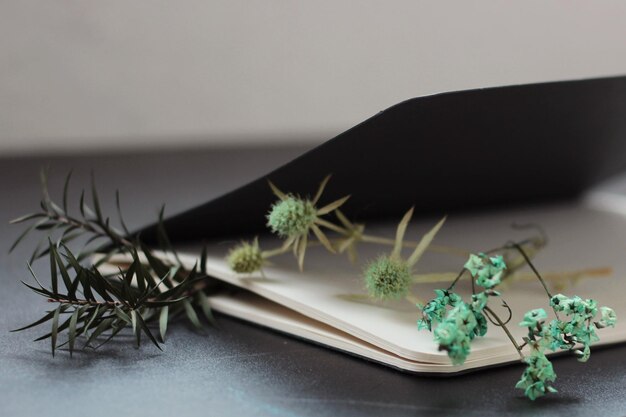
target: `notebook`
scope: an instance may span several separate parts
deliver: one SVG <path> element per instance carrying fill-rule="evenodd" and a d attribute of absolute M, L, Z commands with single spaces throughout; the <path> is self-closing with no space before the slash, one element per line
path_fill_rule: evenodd
<path fill-rule="evenodd" d="M 463 365 L 452 365 L 445 351 L 439 351 L 430 332 L 416 329 L 420 313 L 411 301 L 375 302 L 367 298 L 362 276 L 363 264 L 389 248 L 371 245 L 359 246 L 359 263 L 355 266 L 344 256 L 330 255 L 320 246 L 309 248 L 302 273 L 291 255 L 276 257 L 261 273 L 235 274 L 224 259 L 229 249 L 242 239 L 259 235 L 262 248 L 278 247 L 282 242 L 267 233 L 265 216 L 275 197 L 268 188 L 268 179 L 287 192 L 312 196 L 318 183 L 326 174 L 333 173 L 324 197 L 328 202 L 347 194 L 352 196 L 342 209 L 351 218 L 365 223 L 368 231 L 391 238 L 403 212 L 414 205 L 416 214 L 405 236 L 417 241 L 445 213 L 449 217 L 434 242 L 476 253 L 527 236 L 531 232 L 512 229 L 510 224 L 540 224 L 551 241 L 535 258 L 536 267 L 548 277 L 574 276 L 578 279 L 548 281 L 570 297 L 578 294 L 614 308 L 618 316 L 626 317 L 626 308 L 621 301 L 626 289 L 626 207 L 618 182 L 608 186 L 601 181 L 626 170 L 626 77 L 538 84 L 448 93 L 408 100 L 376 115 L 299 158 L 219 198 L 166 220 L 165 227 L 189 269 L 198 261 L 201 241 L 208 242 L 207 273 L 239 289 L 212 296 L 212 308 L 229 315 L 405 371 L 428 373 L 460 372 L 519 360 L 516 351 L 501 329 L 492 325 L 485 337 L 473 340 L 471 354 Z M 501 295 L 515 313 L 508 326 L 518 341 L 527 331 L 517 325 L 524 311 L 549 305 L 544 289 L 526 272 L 520 271 L 520 278 L 506 284 Z M 466 259 L 446 253 L 427 252 L 418 265 L 420 274 L 458 271 Z M 626 342 L 626 321 L 618 321 L 617 326 L 600 331 L 601 343 Z M 439 282 L 416 284 L 411 291 L 424 302 L 433 297 L 433 290 L 447 285 Z M 156 225 L 140 230 L 143 240 L 156 241 Z M 466 298 L 472 291 L 467 279 L 457 287 Z"/>

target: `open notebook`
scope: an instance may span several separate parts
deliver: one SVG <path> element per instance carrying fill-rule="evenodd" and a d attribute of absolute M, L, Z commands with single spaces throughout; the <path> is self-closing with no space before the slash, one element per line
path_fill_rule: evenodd
<path fill-rule="evenodd" d="M 214 310 L 408 371 L 452 373 L 517 360 L 518 356 L 501 329 L 491 326 L 486 337 L 474 339 L 471 355 L 463 366 L 453 366 L 445 352 L 438 351 L 431 332 L 417 330 L 418 310 L 409 302 L 375 303 L 366 300 L 361 271 L 363 263 L 389 248 L 360 245 L 360 267 L 352 265 L 345 257 L 328 255 L 321 247 L 308 249 L 303 273 L 299 271 L 292 256 L 275 257 L 262 274 L 238 275 L 230 271 L 224 259 L 228 249 L 241 239 L 253 236 L 264 230 L 266 213 L 274 198 L 267 185 L 268 178 L 285 191 L 307 195 L 327 173 L 334 173 L 325 197 L 330 201 L 349 193 L 353 196 L 343 209 L 350 218 L 365 222 L 369 231 L 392 238 L 398 219 L 413 204 L 417 212 L 406 236 L 415 241 L 436 223 L 436 215 L 450 214 L 435 243 L 479 252 L 529 235 L 510 228 L 511 223 L 535 223 L 543 226 L 551 242 L 534 260 L 542 273 L 613 269 L 611 276 L 589 277 L 574 284 L 569 282 L 563 291 L 570 296 L 578 294 L 614 308 L 618 316 L 626 317 L 626 307 L 622 301 L 626 290 L 626 212 L 618 194 L 592 187 L 601 180 L 626 168 L 626 77 L 466 91 L 413 99 L 388 109 L 284 166 L 217 199 L 167 220 L 164 226 L 190 268 L 200 255 L 198 240 L 210 240 L 207 273 L 241 289 L 212 297 Z M 503 289 L 503 297 L 516 313 L 509 326 L 519 341 L 526 331 L 517 326 L 523 312 L 549 304 L 538 282 L 520 280 Z M 458 271 L 466 260 L 449 254 L 427 253 L 418 264 L 419 273 Z M 599 333 L 602 343 L 626 341 L 626 319 Z M 412 291 L 423 300 L 431 299 L 434 290 L 447 284 L 416 284 Z M 262 248 L 277 247 L 280 242 L 265 234 L 261 238 Z M 143 239 L 155 239 L 155 226 L 141 230 Z M 459 288 L 467 296 L 470 290 L 467 279 Z"/>

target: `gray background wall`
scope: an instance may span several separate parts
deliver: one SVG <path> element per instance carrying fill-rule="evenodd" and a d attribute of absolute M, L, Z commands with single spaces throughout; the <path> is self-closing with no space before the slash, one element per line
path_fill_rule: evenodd
<path fill-rule="evenodd" d="M 205 146 L 296 141 L 309 144 L 319 143 L 402 99 L 447 90 L 626 73 L 626 2 L 620 1 L 417 1 L 318 0 L 314 1 L 248 0 L 204 1 L 197 0 L 17 1 L 1 0 L 0 5 L 0 155 L 109 149 Z"/>

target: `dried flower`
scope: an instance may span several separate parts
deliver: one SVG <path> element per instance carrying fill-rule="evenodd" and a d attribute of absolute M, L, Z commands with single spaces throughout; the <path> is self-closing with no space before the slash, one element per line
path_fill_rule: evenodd
<path fill-rule="evenodd" d="M 617 319 L 616 314 L 613 309 L 612 309 L 608 307 L 604 306 L 600 308 L 601 312 L 601 319 L 599 323 L 601 325 L 604 327 L 614 327 Z"/>
<path fill-rule="evenodd" d="M 278 200 L 272 207 L 268 216 L 268 225 L 272 231 L 282 237 L 298 236 L 308 233 L 309 229 L 313 226 L 316 218 L 316 209 L 311 201 L 292 196 L 288 196 L 286 199 Z"/>
<path fill-rule="evenodd" d="M 439 349 L 447 351 L 449 357 L 454 365 L 458 365 L 464 363 L 471 350 L 470 343 L 474 336 L 474 331 L 477 325 L 476 316 L 466 303 L 461 303 L 449 311 L 444 321 L 438 325 L 434 332 L 435 340 L 439 345 Z"/>
<path fill-rule="evenodd" d="M 228 264 L 232 270 L 238 273 L 251 273 L 261 269 L 265 261 L 256 238 L 252 243 L 247 242 L 243 242 L 239 245 L 231 249 L 227 257 Z"/>
<path fill-rule="evenodd" d="M 445 221 L 445 218 L 436 224 L 429 232 L 424 235 L 411 255 L 406 261 L 401 257 L 404 235 L 413 213 L 413 207 L 403 217 L 397 228 L 394 246 L 390 255 L 382 255 L 375 261 L 370 263 L 364 272 L 364 278 L 366 287 L 371 296 L 383 299 L 398 298 L 407 294 L 411 280 L 412 274 L 411 269 L 421 258 L 423 254 L 434 238 L 436 234 Z"/>
<path fill-rule="evenodd" d="M 284 250 L 292 247 L 298 260 L 298 266 L 303 270 L 304 258 L 308 242 L 308 235 L 311 230 L 322 245 L 332 253 L 337 252 L 320 227 L 324 227 L 341 233 L 345 232 L 342 228 L 322 218 L 322 216 L 331 213 L 343 205 L 350 197 L 346 196 L 320 208 L 316 206 L 330 178 L 329 174 L 321 183 L 314 198 L 310 200 L 281 192 L 271 181 L 269 184 L 273 192 L 279 199 L 272 206 L 267 216 L 268 221 L 267 225 L 272 232 L 285 239 Z"/>
<path fill-rule="evenodd" d="M 435 291 L 436 297 L 423 306 L 421 305 L 416 306 L 422 311 L 422 318 L 418 320 L 418 330 L 427 329 L 431 331 L 433 322 L 437 323 L 442 322 L 446 311 L 446 307 L 450 306 L 454 307 L 463 301 L 458 294 L 445 290 L 437 289 Z"/>
<path fill-rule="evenodd" d="M 538 350 L 534 349 L 531 353 L 525 360 L 528 365 L 522 376 L 514 388 L 522 389 L 527 397 L 533 401 L 537 398 L 544 395 L 548 392 L 554 393 L 558 391 L 552 387 L 550 383 L 556 381 L 556 376 L 551 363 L 543 353 Z"/>
<path fill-rule="evenodd" d="M 471 254 L 468 260 L 464 266 L 476 280 L 476 284 L 488 289 L 492 288 L 500 284 L 503 274 L 506 269 L 506 265 L 502 256 L 489 257 L 483 253 L 477 254 L 479 255 Z"/>
<path fill-rule="evenodd" d="M 405 261 L 393 258 L 383 255 L 368 265 L 364 273 L 366 288 L 371 296 L 380 299 L 395 299 L 400 298 L 406 295 L 411 281 L 411 275 L 409 267 Z"/>
<path fill-rule="evenodd" d="M 547 314 L 543 308 L 539 308 L 530 311 L 525 314 L 523 318 L 523 321 L 519 323 L 520 326 L 525 327 L 534 328 L 540 323 L 546 319 Z"/>

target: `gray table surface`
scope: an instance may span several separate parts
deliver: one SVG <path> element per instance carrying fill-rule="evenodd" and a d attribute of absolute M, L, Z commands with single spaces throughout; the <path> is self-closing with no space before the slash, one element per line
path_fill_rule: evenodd
<path fill-rule="evenodd" d="M 75 171 L 77 187 L 85 186 L 91 168 L 96 173 L 105 210 L 113 210 L 113 191 L 119 187 L 128 223 L 135 227 L 152 222 L 162 201 L 168 203 L 168 212 L 174 213 L 218 195 L 259 175 L 301 153 L 303 148 L 239 149 L 214 151 L 45 158 L 0 159 L 0 237 L 0 281 L 0 416 L 69 416 L 83 414 L 93 416 L 162 416 L 201 414 L 220 416 L 266 415 L 271 416 L 414 415 L 468 415 L 493 416 L 515 415 L 626 416 L 626 346 L 615 346 L 596 350 L 590 362 L 583 367 L 571 357 L 555 358 L 559 393 L 531 403 L 512 388 L 523 369 L 520 365 L 492 369 L 455 377 L 425 377 L 406 374 L 223 316 L 218 316 L 218 326 L 199 335 L 183 323 L 172 325 L 163 353 L 148 344 L 137 350 L 128 339 L 117 341 L 95 352 L 80 352 L 72 358 L 64 351 L 52 359 L 47 342 L 31 342 L 44 330 L 13 333 L 8 331 L 36 319 L 47 306 L 44 301 L 21 285 L 20 280 L 29 280 L 25 262 L 34 240 L 28 241 L 10 256 L 6 253 L 11 241 L 18 235 L 20 227 L 6 225 L 9 219 L 35 209 L 39 200 L 38 170 L 42 165 L 51 165 L 52 189 L 59 191 L 65 174 L 71 167 Z M 46 263 L 35 264 L 35 271 L 46 277 Z"/>

